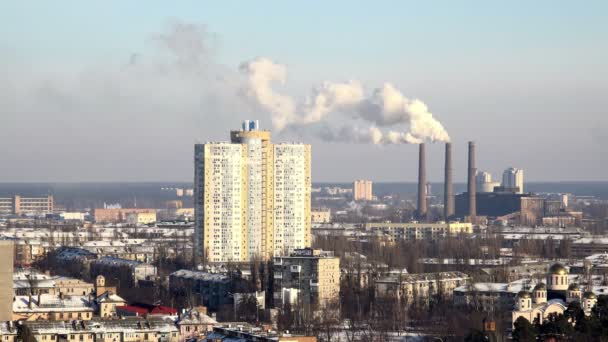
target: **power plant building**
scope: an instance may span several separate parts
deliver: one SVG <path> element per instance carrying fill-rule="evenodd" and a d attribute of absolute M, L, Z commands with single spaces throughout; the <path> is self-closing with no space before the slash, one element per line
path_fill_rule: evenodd
<path fill-rule="evenodd" d="M 518 216 L 516 218 L 520 224 L 529 225 L 538 225 L 542 223 L 542 219 L 544 215 L 544 199 L 527 194 L 519 194 L 508 192 L 497 192 L 481 193 L 476 193 L 476 211 L 478 216 L 497 218 L 508 216 Z M 468 193 L 463 193 L 456 196 L 456 216 L 465 218 L 469 213 L 469 198 Z"/>
<path fill-rule="evenodd" d="M 523 170 L 511 167 L 507 169 L 503 172 L 502 183 L 502 187 L 506 189 L 513 189 L 517 193 L 521 194 L 524 190 Z"/>
<path fill-rule="evenodd" d="M 476 185 L 477 192 L 493 192 L 495 187 L 499 187 L 501 183 L 492 181 L 492 176 L 489 172 L 483 171 L 478 171 L 475 177 Z"/>
<path fill-rule="evenodd" d="M 311 204 L 310 192 L 311 184 L 310 159 L 311 153 L 310 145 L 297 143 L 271 144 L 269 131 L 259 130 L 259 122 L 246 120 L 241 131 L 231 131 L 231 142 L 215 142 L 195 145 L 195 240 L 194 244 L 196 261 L 216 263 L 227 262 L 247 262 L 257 258 L 267 260 L 275 256 L 286 255 L 296 249 L 310 246 Z"/>

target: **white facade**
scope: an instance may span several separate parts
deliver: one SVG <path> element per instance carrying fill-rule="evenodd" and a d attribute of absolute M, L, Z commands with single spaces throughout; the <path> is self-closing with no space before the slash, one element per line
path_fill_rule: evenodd
<path fill-rule="evenodd" d="M 246 144 L 247 154 L 247 215 L 246 219 L 247 223 L 247 255 L 249 260 L 261 257 L 262 247 L 263 231 L 262 227 L 263 221 L 262 215 L 263 195 L 263 181 L 262 177 L 263 173 L 262 142 L 260 138 L 245 138 L 243 142 Z"/>
<path fill-rule="evenodd" d="M 205 226 L 209 229 L 205 234 L 208 239 L 208 255 L 209 261 L 240 261 L 243 253 L 242 247 L 244 244 L 242 230 L 243 226 L 242 203 L 244 189 L 242 184 L 244 167 L 242 155 L 243 150 L 241 145 L 226 143 L 206 144 L 204 163 L 209 164 L 205 172 Z"/>
<path fill-rule="evenodd" d="M 60 217 L 64 220 L 71 220 L 80 221 L 84 221 L 85 217 L 85 213 L 77 212 L 62 212 L 64 213 L 60 213 Z"/>
<path fill-rule="evenodd" d="M 283 255 L 296 249 L 308 247 L 310 239 L 310 145 L 300 144 L 270 144 L 270 132 L 257 130 L 255 122 L 248 122 L 244 131 L 231 131 L 231 142 L 209 143 L 195 145 L 195 256 L 198 262 L 246 262 L 256 259 L 266 260 L 276 255 Z"/>
<path fill-rule="evenodd" d="M 126 219 L 126 223 L 134 225 L 155 223 L 157 221 L 157 217 L 156 212 L 142 213 L 137 213 L 133 212 L 135 213 L 127 213 Z"/>
<path fill-rule="evenodd" d="M 524 189 L 523 170 L 521 169 L 511 167 L 507 169 L 503 172 L 502 186 L 506 188 L 518 188 L 517 193 L 523 193 Z"/>
<path fill-rule="evenodd" d="M 307 235 L 310 230 L 310 175 L 308 162 L 309 150 L 305 144 L 276 144 L 274 148 L 274 181 L 275 185 L 274 194 L 274 256 L 288 255 L 296 249 L 301 249 L 307 247 Z"/>

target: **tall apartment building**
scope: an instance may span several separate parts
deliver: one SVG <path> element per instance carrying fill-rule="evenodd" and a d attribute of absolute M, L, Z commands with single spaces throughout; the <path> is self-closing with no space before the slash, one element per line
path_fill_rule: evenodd
<path fill-rule="evenodd" d="M 366 180 L 356 180 L 353 184 L 353 197 L 355 201 L 362 200 L 371 201 L 373 197 L 372 186 L 372 181 Z"/>
<path fill-rule="evenodd" d="M 289 256 L 277 257 L 274 258 L 274 288 L 275 304 L 285 303 L 289 302 L 293 305 L 301 304 L 304 305 L 323 306 L 339 299 L 340 287 L 340 261 L 339 257 L 335 257 L 332 252 L 307 248 L 293 251 Z"/>
<path fill-rule="evenodd" d="M 269 131 L 259 130 L 259 122 L 246 120 L 241 131 L 231 131 L 231 142 L 215 142 L 195 145 L 194 167 L 195 179 L 195 262 L 247 262 L 257 258 L 267 260 L 275 256 L 287 254 L 295 249 L 310 246 L 311 179 L 310 172 L 310 145 L 295 143 L 271 144 Z"/>
<path fill-rule="evenodd" d="M 0 265 L 3 265 L 0 269 L 0 321 L 4 322 L 7 321 L 12 320 L 13 300 L 14 293 L 13 284 L 13 268 L 14 246 L 13 241 L 7 240 L 0 240 Z"/>
<path fill-rule="evenodd" d="M 511 167 L 511 168 L 506 169 L 503 173 L 502 183 L 502 187 L 506 189 L 518 189 L 514 192 L 522 194 L 524 190 L 523 170 L 521 169 Z"/>
<path fill-rule="evenodd" d="M 15 195 L 11 197 L 0 198 L 0 213 L 9 214 L 14 214 L 18 215 L 23 214 L 38 214 L 51 213 L 53 212 L 54 204 L 53 196 L 49 195 L 45 197 L 23 197 L 19 195 Z"/>

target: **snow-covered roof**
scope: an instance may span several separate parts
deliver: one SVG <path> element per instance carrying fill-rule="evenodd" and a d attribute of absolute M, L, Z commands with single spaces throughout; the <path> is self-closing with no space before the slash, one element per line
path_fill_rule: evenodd
<path fill-rule="evenodd" d="M 211 281 L 220 281 L 225 282 L 230 281 L 230 277 L 224 274 L 212 273 L 196 271 L 192 271 L 183 269 L 174 272 L 169 276 L 176 277 L 194 279 L 200 280 Z"/>
<path fill-rule="evenodd" d="M 38 296 L 16 296 L 13 305 L 13 312 L 18 313 L 50 312 L 55 312 L 60 311 L 64 312 L 81 311 L 93 311 L 93 304 L 87 296 L 65 296 L 61 298 L 57 295 L 46 294 L 42 294 Z M 31 306 L 29 303 L 31 298 Z"/>
<path fill-rule="evenodd" d="M 158 318 L 150 318 L 146 319 L 140 318 L 130 317 L 125 319 L 115 320 L 104 320 L 96 319 L 88 321 L 73 321 L 69 322 L 63 321 L 46 321 L 24 322 L 23 325 L 31 330 L 35 334 L 69 334 L 86 332 L 95 333 L 129 333 L 136 332 L 157 331 L 163 333 L 172 333 L 178 331 L 172 321 Z"/>

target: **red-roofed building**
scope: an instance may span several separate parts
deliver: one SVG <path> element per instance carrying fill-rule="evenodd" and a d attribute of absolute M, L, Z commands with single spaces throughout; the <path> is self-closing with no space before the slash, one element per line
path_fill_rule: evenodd
<path fill-rule="evenodd" d="M 117 314 L 124 317 L 133 316 L 155 315 L 160 316 L 177 316 L 177 310 L 168 306 L 147 304 L 143 303 L 132 303 L 134 304 L 116 307 Z"/>

